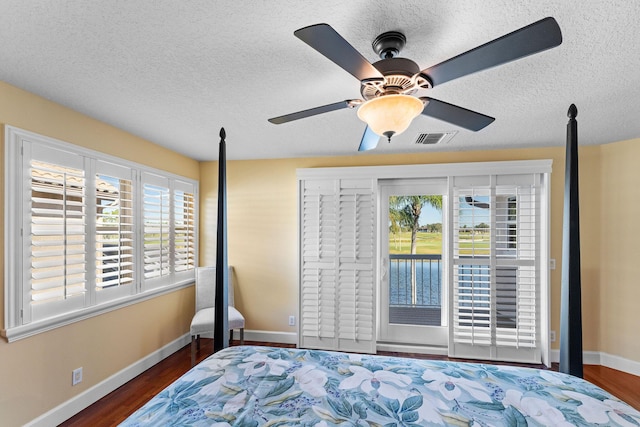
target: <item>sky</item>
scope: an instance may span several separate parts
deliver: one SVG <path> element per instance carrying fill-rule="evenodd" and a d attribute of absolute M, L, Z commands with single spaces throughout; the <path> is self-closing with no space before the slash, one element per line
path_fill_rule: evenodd
<path fill-rule="evenodd" d="M 425 204 L 422 208 L 419 220 L 419 224 L 420 226 L 428 224 L 442 223 L 442 213 L 434 208 L 430 204 Z"/>
<path fill-rule="evenodd" d="M 460 224 L 466 224 L 470 226 L 482 222 L 489 223 L 488 209 L 472 208 L 465 204 L 465 209 L 462 210 L 460 220 Z M 442 223 L 442 213 L 428 204 L 425 204 L 422 208 L 421 214 L 419 220 L 419 226 L 436 223 Z M 483 202 L 488 202 L 488 197 L 484 197 L 476 197 L 477 200 Z M 473 218 L 471 215 L 473 212 Z"/>

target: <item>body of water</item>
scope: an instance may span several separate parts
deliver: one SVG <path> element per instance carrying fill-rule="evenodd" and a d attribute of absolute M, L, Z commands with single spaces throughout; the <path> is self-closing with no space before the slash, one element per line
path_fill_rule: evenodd
<path fill-rule="evenodd" d="M 416 304 L 424 306 L 441 306 L 441 289 L 442 263 L 438 261 L 429 261 L 415 260 L 416 276 Z M 408 305 L 412 304 L 411 286 L 411 261 L 407 260 L 391 260 L 390 265 L 390 301 L 391 305 Z"/>

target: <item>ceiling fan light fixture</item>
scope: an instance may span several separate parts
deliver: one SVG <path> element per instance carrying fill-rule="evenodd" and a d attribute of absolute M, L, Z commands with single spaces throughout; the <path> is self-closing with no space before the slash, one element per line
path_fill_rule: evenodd
<path fill-rule="evenodd" d="M 385 136 L 390 140 L 391 136 L 400 134 L 406 130 L 410 125 L 413 119 L 419 115 L 424 109 L 424 105 L 422 101 L 414 96 L 399 94 L 390 94 L 371 99 L 361 105 L 357 112 L 358 117 L 368 125 L 373 132 L 381 136 Z"/>

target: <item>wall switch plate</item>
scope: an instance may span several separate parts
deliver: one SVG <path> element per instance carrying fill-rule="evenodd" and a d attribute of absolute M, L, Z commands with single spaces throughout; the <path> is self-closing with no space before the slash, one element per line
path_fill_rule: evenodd
<path fill-rule="evenodd" d="M 555 342 L 556 340 L 556 332 L 555 330 L 551 330 L 550 333 L 550 340 L 551 342 Z"/>
<path fill-rule="evenodd" d="M 74 386 L 82 382 L 83 371 L 81 366 L 80 368 L 74 369 L 72 372 L 72 385 Z"/>
<path fill-rule="evenodd" d="M 555 270 L 556 266 L 556 260 L 554 259 L 550 259 L 549 262 L 549 267 L 551 270 Z"/>
<path fill-rule="evenodd" d="M 295 326 L 295 317 L 294 315 L 290 315 L 288 321 L 289 326 Z"/>

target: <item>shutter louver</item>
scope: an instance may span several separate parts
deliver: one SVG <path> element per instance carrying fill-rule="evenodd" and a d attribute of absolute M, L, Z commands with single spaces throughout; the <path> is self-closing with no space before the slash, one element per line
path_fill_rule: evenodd
<path fill-rule="evenodd" d="M 164 187 L 145 183 L 143 187 L 144 199 L 143 213 L 144 229 L 144 277 L 146 280 L 159 278 L 170 274 L 170 221 L 169 198 L 169 189 Z"/>
<path fill-rule="evenodd" d="M 31 180 L 31 210 L 30 214 L 31 244 L 31 277 L 30 298 L 32 309 L 32 321 L 49 316 L 56 302 L 84 296 L 85 292 L 86 257 L 85 236 L 86 218 L 85 179 L 83 170 L 56 165 L 36 160 L 30 162 Z"/>

